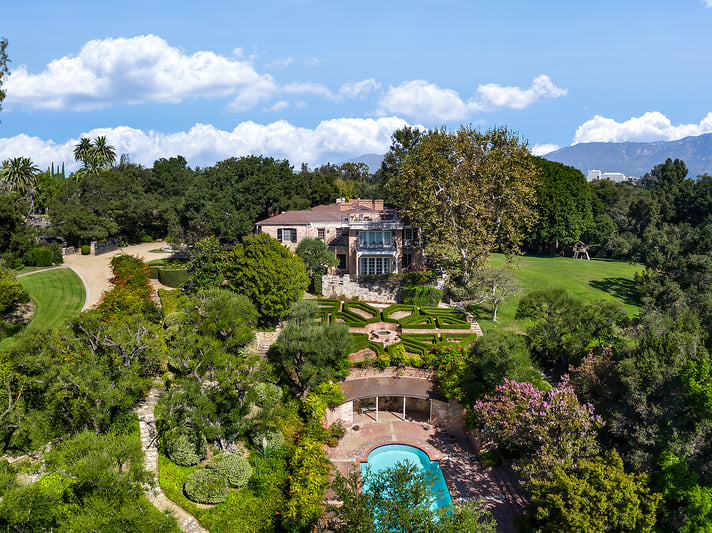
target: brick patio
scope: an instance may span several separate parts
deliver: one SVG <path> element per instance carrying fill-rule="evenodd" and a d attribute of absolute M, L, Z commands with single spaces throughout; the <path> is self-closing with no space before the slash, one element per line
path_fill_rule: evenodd
<path fill-rule="evenodd" d="M 512 521 L 514 516 L 522 514 L 526 494 L 509 466 L 485 467 L 479 462 L 469 441 L 464 437 L 450 438 L 445 430 L 425 423 L 402 421 L 393 416 L 383 418 L 377 423 L 360 420 L 358 432 L 348 427 L 346 434 L 337 447 L 327 449 L 327 454 L 336 468 L 345 473 L 351 468 L 359 468 L 360 461 L 366 460 L 369 451 L 380 445 L 394 443 L 410 444 L 419 447 L 429 455 L 431 460 L 438 460 L 454 501 L 459 502 L 475 499 L 481 500 L 497 519 L 498 531 L 505 533 L 517 533 Z"/>

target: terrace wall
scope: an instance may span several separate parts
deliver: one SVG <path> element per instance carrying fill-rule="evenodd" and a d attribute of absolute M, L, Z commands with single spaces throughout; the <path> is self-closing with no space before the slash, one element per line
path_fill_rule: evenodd
<path fill-rule="evenodd" d="M 357 280 L 352 280 L 349 274 L 340 275 L 324 275 L 322 278 L 322 293 L 326 298 L 357 300 L 381 303 L 393 303 L 397 302 L 400 290 L 398 284 L 393 287 L 381 286 L 377 284 L 365 284 L 361 283 Z"/>

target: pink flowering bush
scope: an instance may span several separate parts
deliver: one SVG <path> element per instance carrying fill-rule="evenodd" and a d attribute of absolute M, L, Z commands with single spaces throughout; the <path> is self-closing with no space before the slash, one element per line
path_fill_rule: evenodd
<path fill-rule="evenodd" d="M 591 405 L 580 403 L 566 376 L 561 384 L 546 392 L 539 390 L 529 383 L 520 383 L 505 379 L 504 384 L 499 386 L 494 394 L 485 396 L 474 404 L 467 414 L 467 424 L 477 431 L 483 444 L 493 446 L 518 458 L 517 464 L 521 472 L 529 477 L 543 475 L 556 465 L 568 470 L 575 467 L 579 458 L 592 456 L 597 453 L 596 431 L 603 423 L 600 417 L 596 416 Z"/>

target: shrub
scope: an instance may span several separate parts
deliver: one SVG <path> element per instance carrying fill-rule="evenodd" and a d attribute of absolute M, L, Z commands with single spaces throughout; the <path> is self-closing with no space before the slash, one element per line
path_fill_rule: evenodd
<path fill-rule="evenodd" d="M 266 382 L 261 382 L 256 384 L 253 390 L 255 397 L 255 401 L 258 406 L 264 408 L 273 408 L 281 400 L 283 393 L 282 389 L 276 385 Z"/>
<path fill-rule="evenodd" d="M 378 356 L 374 362 L 374 366 L 383 369 L 387 368 L 391 363 L 391 357 L 387 354 L 383 354 Z"/>
<path fill-rule="evenodd" d="M 443 291 L 434 287 L 418 285 L 403 286 L 403 298 L 404 304 L 410 304 L 418 306 L 436 306 L 441 300 L 443 295 Z"/>
<path fill-rule="evenodd" d="M 346 430 L 341 423 L 337 422 L 328 427 L 330 436 L 340 440 L 342 438 L 345 436 Z"/>
<path fill-rule="evenodd" d="M 153 242 L 153 238 L 149 235 L 143 235 L 141 238 L 141 242 L 145 243 L 149 243 Z"/>
<path fill-rule="evenodd" d="M 202 460 L 207 455 L 207 441 L 205 437 L 198 429 L 183 427 L 174 429 L 166 438 L 165 447 L 168 457 L 175 463 L 182 466 L 193 466 Z"/>
<path fill-rule="evenodd" d="M 480 459 L 483 466 L 487 467 L 491 467 L 498 466 L 502 464 L 502 458 L 500 453 L 496 450 L 486 450 L 480 454 Z"/>
<path fill-rule="evenodd" d="M 224 502 L 228 496 L 229 488 L 228 482 L 225 476 L 219 471 L 210 469 L 200 469 L 191 473 L 186 480 L 184 487 L 185 495 L 191 500 L 199 503 L 210 504 L 215 504 Z"/>
<path fill-rule="evenodd" d="M 50 248 L 52 255 L 52 260 L 55 265 L 63 264 L 63 259 L 61 247 L 58 243 L 51 243 Z"/>
<path fill-rule="evenodd" d="M 91 249 L 89 245 L 82 245 L 81 248 L 81 254 L 84 255 L 89 255 Z"/>
<path fill-rule="evenodd" d="M 53 256 L 52 251 L 48 248 L 34 247 L 28 251 L 25 257 L 25 262 L 27 266 L 47 267 L 52 266 L 53 260 Z"/>
<path fill-rule="evenodd" d="M 409 312 L 411 316 L 418 315 L 418 310 L 416 306 L 412 305 L 394 304 L 389 306 L 382 310 L 381 314 L 382 314 L 383 321 L 387 322 L 391 321 L 391 315 L 401 311 Z M 410 318 L 409 317 L 402 317 L 404 318 Z"/>
<path fill-rule="evenodd" d="M 222 474 L 227 480 L 230 486 L 238 489 L 244 487 L 249 481 L 252 475 L 253 470 L 247 459 L 239 454 L 235 453 L 227 453 L 214 456 L 208 463 L 206 467 Z"/>
<path fill-rule="evenodd" d="M 279 429 L 273 425 L 269 424 L 263 424 L 254 428 L 250 434 L 250 438 L 253 444 L 258 450 L 262 451 L 264 455 L 268 455 L 282 447 L 284 443 L 284 439 L 283 435 Z"/>
<path fill-rule="evenodd" d="M 188 271 L 184 269 L 174 269 L 158 268 L 158 280 L 164 285 L 173 288 L 179 288 L 188 278 Z"/>
<path fill-rule="evenodd" d="M 333 436 L 332 436 L 327 439 L 327 446 L 329 446 L 331 448 L 338 446 L 338 438 Z"/>

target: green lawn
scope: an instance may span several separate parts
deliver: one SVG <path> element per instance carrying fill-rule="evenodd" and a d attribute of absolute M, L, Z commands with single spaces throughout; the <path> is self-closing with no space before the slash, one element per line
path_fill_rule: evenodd
<path fill-rule="evenodd" d="M 551 287 L 561 287 L 567 290 L 570 295 L 588 301 L 604 299 L 622 301 L 630 317 L 638 313 L 639 303 L 634 274 L 643 270 L 641 265 L 601 259 L 584 260 L 561 257 L 523 256 L 515 259 L 517 266 L 516 273 L 520 287 L 519 294 L 511 296 L 499 307 L 497 324 L 491 323 L 489 310 L 478 308 L 475 313 L 482 328 L 485 333 L 494 328 L 511 330 L 522 332 L 526 324 L 514 319 L 520 297 L 526 293 Z M 496 266 L 504 265 L 505 259 L 502 254 L 493 254 L 491 263 Z"/>
<path fill-rule="evenodd" d="M 84 285 L 76 273 L 69 268 L 52 270 L 24 276 L 19 280 L 36 306 L 36 311 L 27 328 L 54 328 L 63 324 L 66 319 L 75 316 L 81 311 L 86 297 Z M 13 339 L 9 337 L 0 341 L 0 350 L 12 347 Z"/>

